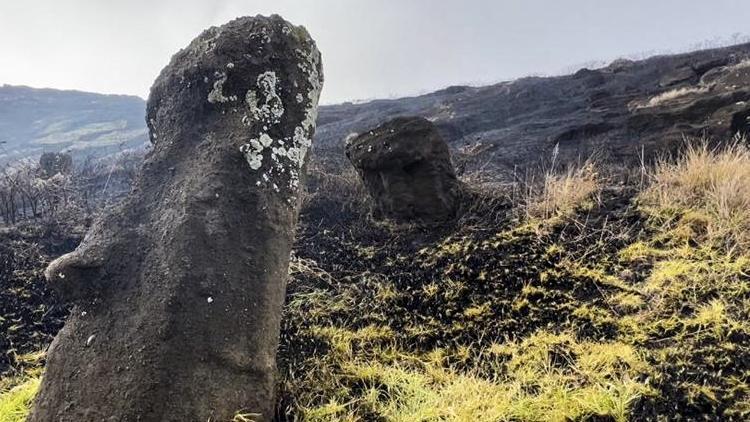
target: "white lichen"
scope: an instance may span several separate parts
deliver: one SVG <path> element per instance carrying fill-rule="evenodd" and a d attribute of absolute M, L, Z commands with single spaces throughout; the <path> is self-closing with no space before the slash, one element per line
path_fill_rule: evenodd
<path fill-rule="evenodd" d="M 308 81 L 306 93 L 297 93 L 295 97 L 298 104 L 306 104 L 303 119 L 291 135 L 281 139 L 272 139 L 269 134 L 269 130 L 273 130 L 280 123 L 285 111 L 283 102 L 278 92 L 279 80 L 275 72 L 267 71 L 258 76 L 256 83 L 257 89 L 249 89 L 244 98 L 250 112 L 240 118 L 244 126 L 261 129 L 259 137 L 252 139 L 240 148 L 252 170 L 257 171 L 264 168 L 256 185 L 260 186 L 265 183 L 276 192 L 281 192 L 279 177 L 288 178 L 288 187 L 294 194 L 299 186 L 300 172 L 312 142 L 318 110 L 317 106 L 322 87 L 322 78 L 319 72 L 319 53 L 313 45 L 310 51 L 296 50 L 299 61 L 298 66 L 306 76 Z M 297 199 L 293 196 L 286 201 L 292 205 Z M 299 87 L 298 81 L 291 81 L 295 87 Z M 268 165 L 264 166 L 266 159 L 270 161 Z"/>
<path fill-rule="evenodd" d="M 282 99 L 277 92 L 278 79 L 275 72 L 267 71 L 258 76 L 256 83 L 258 92 L 252 88 L 246 92 L 245 101 L 250 111 L 250 115 L 256 121 L 271 124 L 279 122 L 285 111 Z M 259 104 L 259 93 L 263 99 L 263 103 Z"/>
<path fill-rule="evenodd" d="M 212 91 L 210 91 L 207 98 L 208 102 L 212 104 L 232 102 L 237 100 L 237 98 L 234 94 L 228 97 L 224 95 L 223 90 L 223 86 L 227 79 L 227 74 L 224 72 L 216 72 L 215 77 L 217 78 L 214 83 Z"/>
<path fill-rule="evenodd" d="M 149 119 L 150 134 L 152 141 L 156 141 L 158 138 L 157 130 L 156 125 L 156 121 L 152 118 Z"/>
<path fill-rule="evenodd" d="M 269 135 L 264 133 L 257 139 L 251 139 L 248 144 L 245 144 L 240 147 L 240 151 L 244 154 L 247 161 L 251 169 L 258 170 L 262 166 L 263 156 L 263 150 L 272 145 L 273 141 Z"/>
<path fill-rule="evenodd" d="M 346 146 L 351 145 L 351 144 L 359 135 L 358 133 L 352 132 L 345 137 L 344 142 Z"/>

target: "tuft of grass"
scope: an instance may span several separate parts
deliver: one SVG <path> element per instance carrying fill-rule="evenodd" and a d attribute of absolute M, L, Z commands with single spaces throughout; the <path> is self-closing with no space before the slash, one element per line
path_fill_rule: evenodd
<path fill-rule="evenodd" d="M 642 297 L 637 294 L 625 292 L 620 292 L 608 298 L 608 302 L 614 306 L 618 309 L 624 312 L 633 312 L 642 309 L 646 304 Z"/>
<path fill-rule="evenodd" d="M 0 422 L 24 422 L 30 411 L 30 407 L 37 392 L 42 378 L 38 376 L 24 377 L 20 379 L 4 380 L 0 385 Z"/>
<path fill-rule="evenodd" d="M 14 360 L 18 366 L 13 366 L 11 374 L 0 378 L 0 422 L 21 422 L 25 421 L 30 411 L 31 406 L 40 386 L 42 374 L 42 367 L 47 353 L 43 351 L 15 355 Z"/>
<path fill-rule="evenodd" d="M 700 94 L 708 92 L 709 88 L 704 86 L 699 86 L 697 87 L 686 87 L 678 88 L 664 92 L 653 97 L 644 105 L 641 105 L 640 108 L 655 107 L 669 101 L 692 94 Z"/>
<path fill-rule="evenodd" d="M 652 176 L 652 184 L 641 196 L 645 210 L 653 216 L 657 216 L 669 222 L 678 221 L 689 233 L 690 237 L 704 237 L 711 242 L 720 243 L 727 251 L 750 248 L 750 149 L 743 138 L 722 149 L 711 149 L 706 142 L 688 146 L 686 150 L 676 161 L 662 160 L 657 164 Z"/>
<path fill-rule="evenodd" d="M 601 189 L 600 181 L 596 167 L 591 161 L 580 167 L 571 167 L 559 174 L 552 171 L 546 172 L 541 186 L 537 188 L 533 187 L 528 189 L 524 209 L 528 218 L 534 220 L 547 220 L 560 217 L 568 217 L 572 215 L 579 209 L 593 206 L 596 198 Z"/>
<path fill-rule="evenodd" d="M 617 421 L 627 421 L 630 404 L 639 397 L 650 392 L 648 385 L 635 380 L 650 369 L 632 346 L 620 343 L 604 343 L 580 342 L 570 333 L 555 334 L 547 331 L 541 331 L 520 342 L 492 343 L 484 359 L 496 367 L 496 374 L 488 377 L 473 371 L 463 371 L 443 364 L 451 357 L 446 357 L 443 350 L 423 356 L 399 352 L 396 360 L 383 361 L 376 355 L 366 359 L 351 357 L 336 363 L 339 369 L 328 382 L 335 382 L 339 387 L 335 389 L 341 396 L 316 404 L 312 395 L 310 404 L 302 406 L 304 419 L 312 421 L 357 420 L 357 415 L 372 414 L 389 421 L 429 421 L 442 420 L 491 422 L 503 420 L 554 421 L 580 420 L 595 416 L 608 417 Z M 470 352 L 455 350 L 456 355 Z"/>

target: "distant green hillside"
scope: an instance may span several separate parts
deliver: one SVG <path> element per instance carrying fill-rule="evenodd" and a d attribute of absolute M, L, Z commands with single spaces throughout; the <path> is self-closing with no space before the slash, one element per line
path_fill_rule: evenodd
<path fill-rule="evenodd" d="M 145 102 L 136 96 L 105 95 L 80 92 L 2 85 L 0 89 L 0 163 L 28 156 L 37 156 L 46 151 L 70 151 L 74 156 L 103 155 L 117 151 L 122 148 L 131 148 L 143 145 L 147 140 L 147 131 L 144 119 Z"/>

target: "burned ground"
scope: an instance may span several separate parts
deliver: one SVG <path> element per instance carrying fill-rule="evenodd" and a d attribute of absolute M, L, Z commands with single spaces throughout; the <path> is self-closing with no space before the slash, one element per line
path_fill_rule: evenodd
<path fill-rule="evenodd" d="M 28 223 L 17 228 L 0 232 L 0 351 L 0 374 L 4 374 L 22 369 L 24 361 L 18 358 L 44 349 L 63 325 L 67 312 L 57 301 L 46 285 L 42 271 L 52 259 L 75 248 L 82 238 L 81 233 L 61 232 L 59 227 L 42 228 Z"/>
<path fill-rule="evenodd" d="M 750 328 L 750 265 L 746 245 L 725 249 L 725 242 L 711 243 L 711 217 L 696 207 L 659 207 L 649 198 L 651 179 L 599 175 L 599 188 L 567 211 L 531 217 L 527 190 L 510 185 L 474 186 L 458 221 L 427 227 L 378 222 L 369 217 L 369 202 L 353 170 L 329 164 L 312 168 L 293 255 L 279 351 L 279 385 L 278 420 L 348 421 L 421 420 L 745 420 L 750 414 Z M 18 356 L 45 346 L 61 322 L 39 274 L 49 258 L 74 246 L 73 240 L 28 248 L 29 239 L 14 238 L 13 249 L 36 251 L 6 270 L 16 284 L 14 300 L 29 315 L 15 332 Z"/>
<path fill-rule="evenodd" d="M 700 236 L 690 231 L 689 211 L 679 211 L 666 220 L 648 211 L 641 198 L 642 187 L 609 179 L 595 197 L 576 206 L 572 213 L 542 220 L 525 216 L 518 199 L 500 190 L 475 192 L 462 218 L 453 224 L 433 227 L 395 226 L 371 221 L 362 211 L 364 203 L 351 204 L 352 182 L 343 183 L 338 175 L 338 195 L 312 195 L 303 212 L 292 268 L 279 355 L 282 377 L 279 420 L 640 420 L 675 419 L 740 420 L 748 416 L 748 326 L 741 322 L 748 318 L 748 263 L 745 257 L 726 258 L 701 246 Z M 725 265 L 720 283 L 710 286 L 711 269 L 690 288 L 691 299 L 680 297 L 679 306 L 670 302 L 671 290 L 654 285 L 662 278 L 681 277 L 663 271 L 685 263 L 697 267 Z M 475 396 L 452 402 L 457 393 L 452 390 L 458 382 Z M 534 373 L 535 363 L 545 368 Z M 498 390 L 516 392 L 503 396 Z"/>

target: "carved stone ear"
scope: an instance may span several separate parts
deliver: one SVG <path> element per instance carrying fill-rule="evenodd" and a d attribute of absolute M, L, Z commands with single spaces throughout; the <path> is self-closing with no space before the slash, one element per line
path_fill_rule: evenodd
<path fill-rule="evenodd" d="M 71 253 L 64 255 L 50 263 L 44 273 L 46 279 L 65 302 L 75 302 L 93 298 L 101 290 L 99 272 L 104 262 L 103 257 L 81 250 L 77 250 Z"/>

